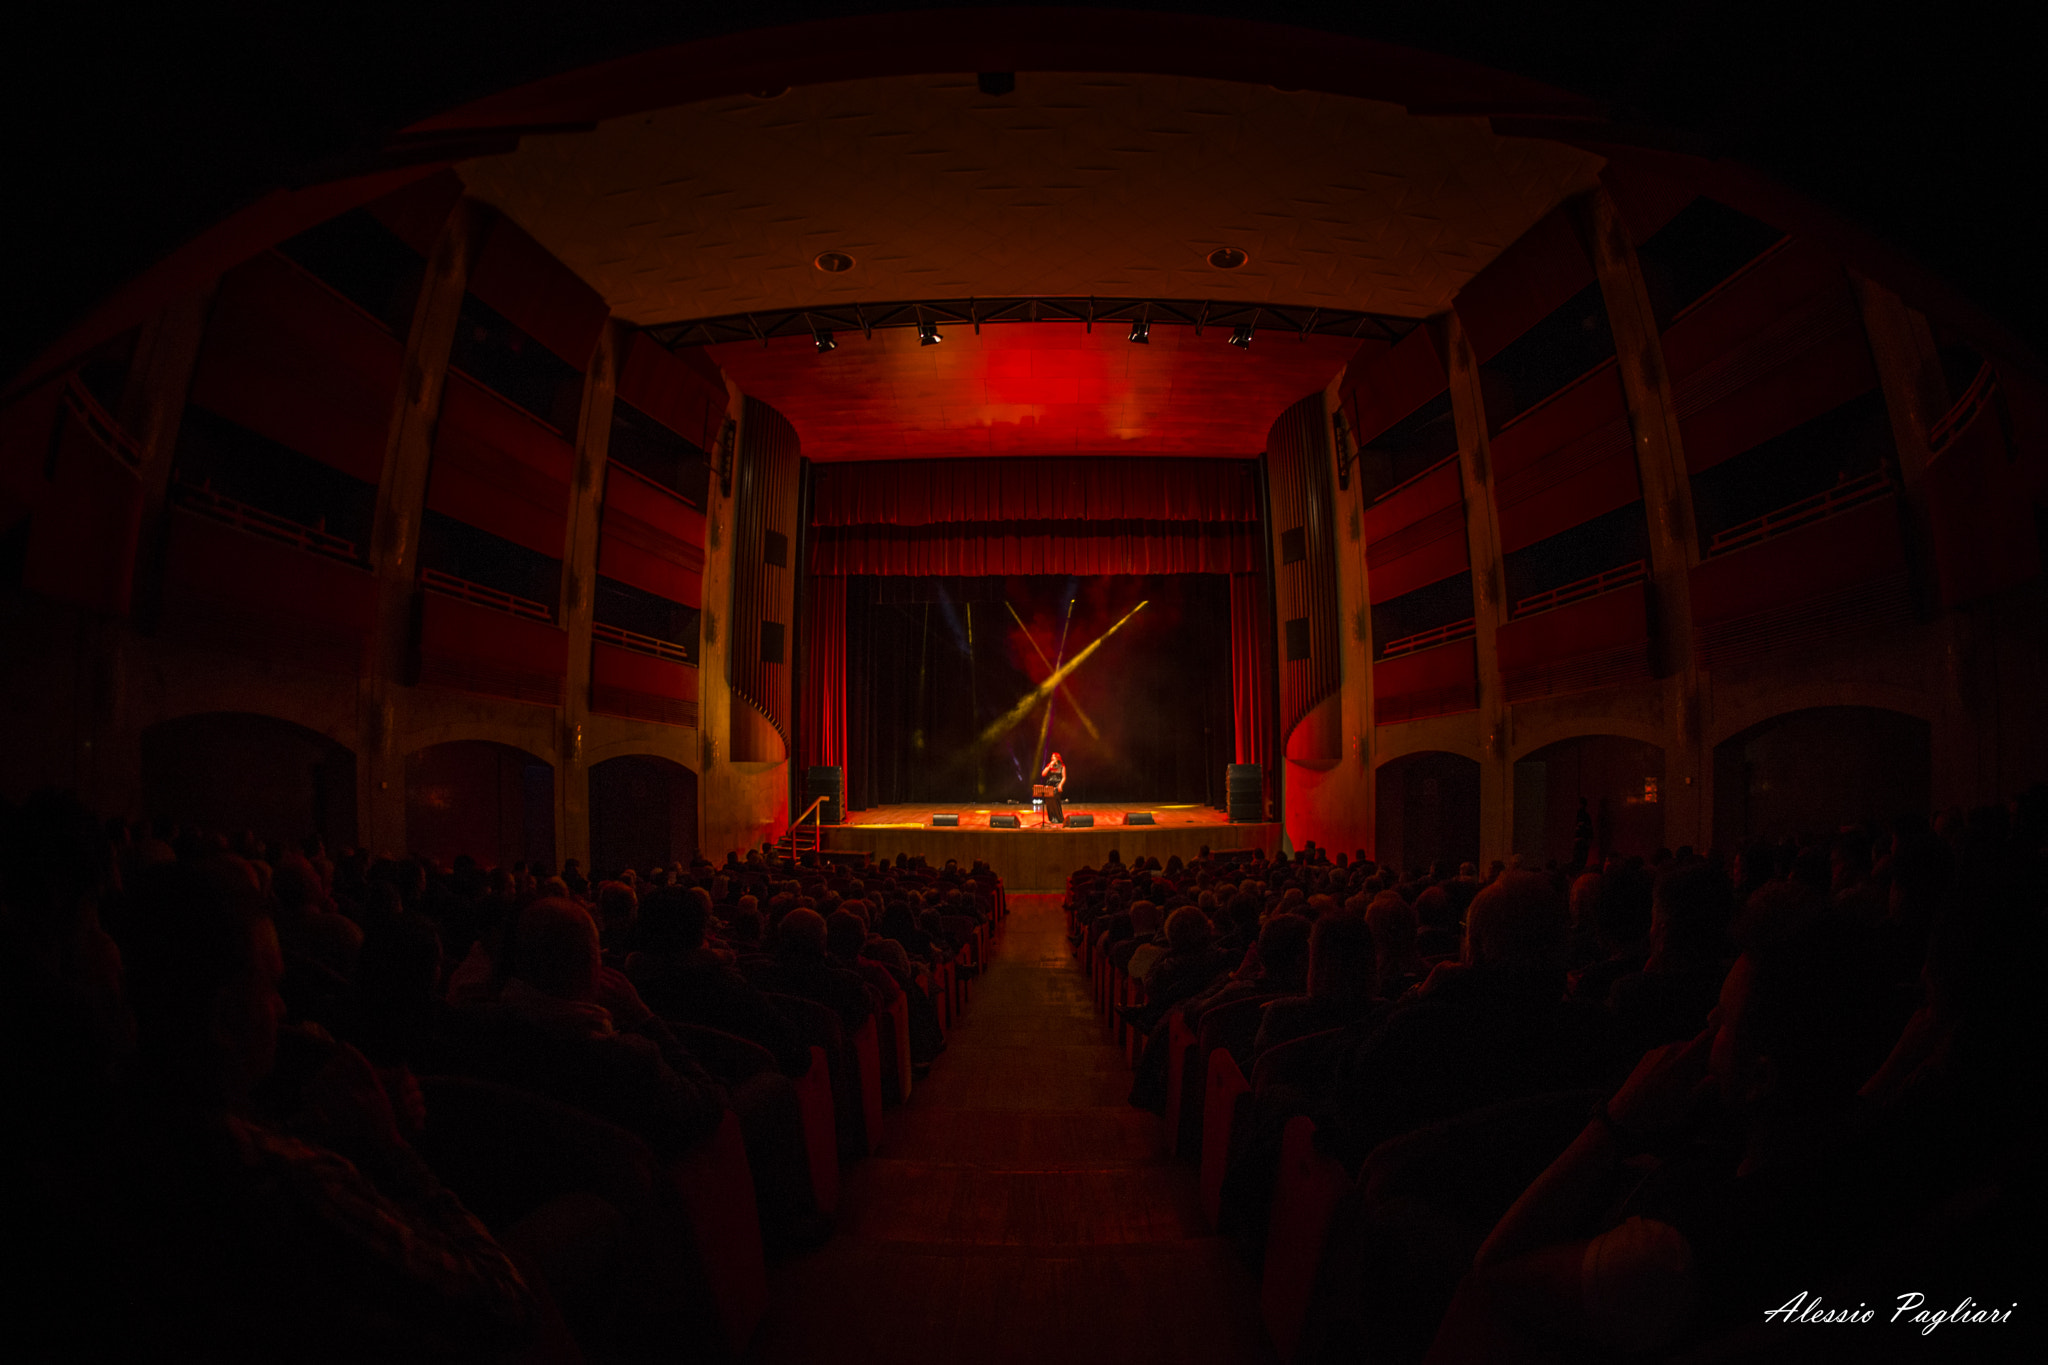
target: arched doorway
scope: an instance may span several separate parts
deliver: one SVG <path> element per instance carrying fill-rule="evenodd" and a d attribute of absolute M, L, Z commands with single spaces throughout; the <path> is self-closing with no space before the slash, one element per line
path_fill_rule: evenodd
<path fill-rule="evenodd" d="M 225 834 L 249 830 L 268 840 L 294 843 L 316 833 L 332 848 L 354 844 L 357 833 L 356 757 L 349 748 L 316 731 L 275 717 L 252 713 L 224 712 L 190 715 L 160 722 L 145 729 L 140 740 L 143 801 L 147 815 Z"/>
<path fill-rule="evenodd" d="M 1514 764 L 1513 850 L 1537 868 L 1553 860 L 1564 867 L 1574 859 L 1578 811 L 1583 800 L 1592 830 L 1588 857 L 1649 855 L 1663 842 L 1664 754 L 1660 746 L 1612 735 L 1584 735 L 1562 740 L 1535 751 Z"/>
<path fill-rule="evenodd" d="M 1447 752 L 1423 751 L 1389 761 L 1376 771 L 1376 848 L 1380 861 L 1395 861 L 1404 874 L 1413 875 L 1438 862 L 1478 862 L 1480 844 L 1480 766 L 1475 760 Z"/>
<path fill-rule="evenodd" d="M 698 795 L 696 773 L 678 763 L 652 755 L 637 754 L 614 758 L 592 765 L 589 774 L 591 865 L 595 873 L 607 876 L 628 867 L 643 869 L 679 860 L 687 863 L 696 854 Z"/>
<path fill-rule="evenodd" d="M 506 865 L 520 860 L 553 862 L 555 834 L 554 772 L 551 765 L 518 747 L 474 739 L 437 744 L 413 752 L 405 758 L 407 852 L 446 864 L 465 853 L 487 866 Z"/>
<path fill-rule="evenodd" d="M 1730 849 L 1747 839 L 1829 835 L 1845 825 L 1865 821 L 1888 823 L 1908 814 L 1926 814 L 1932 802 L 1932 727 L 1924 720 L 1889 709 L 1853 706 L 1808 707 L 1769 719 L 1718 744 L 1714 751 L 1714 826 L 1716 845 Z"/>

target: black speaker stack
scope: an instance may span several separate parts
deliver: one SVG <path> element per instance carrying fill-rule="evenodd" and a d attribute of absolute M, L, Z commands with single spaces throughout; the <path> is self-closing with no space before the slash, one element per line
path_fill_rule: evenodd
<path fill-rule="evenodd" d="M 842 768 L 835 766 L 813 766 L 807 770 L 807 794 L 812 802 L 825 797 L 825 803 L 819 810 L 819 822 L 824 825 L 838 825 L 842 823 L 844 801 Z"/>
<path fill-rule="evenodd" d="M 1257 764 L 1233 764 L 1228 766 L 1226 775 L 1227 817 L 1230 823 L 1257 823 L 1264 821 L 1263 769 Z"/>

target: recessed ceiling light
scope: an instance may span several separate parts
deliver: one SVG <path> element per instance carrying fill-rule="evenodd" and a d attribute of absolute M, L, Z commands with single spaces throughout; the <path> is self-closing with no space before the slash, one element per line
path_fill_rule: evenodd
<path fill-rule="evenodd" d="M 1245 251 L 1232 247 L 1221 247 L 1209 254 L 1207 260 L 1212 267 L 1223 270 L 1234 270 L 1248 263 L 1249 257 Z"/>
<path fill-rule="evenodd" d="M 843 273 L 853 268 L 855 261 L 850 255 L 835 251 L 825 251 L 816 256 L 813 263 L 816 269 L 829 273 Z"/>

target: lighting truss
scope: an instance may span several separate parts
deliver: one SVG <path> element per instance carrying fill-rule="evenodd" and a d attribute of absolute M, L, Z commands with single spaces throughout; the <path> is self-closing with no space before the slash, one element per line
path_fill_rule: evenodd
<path fill-rule="evenodd" d="M 1207 327 L 1229 332 L 1255 325 L 1261 334 L 1352 337 L 1395 343 L 1420 324 L 1420 319 L 1349 310 L 1275 304 L 1141 298 L 1027 297 L 858 303 L 737 314 L 652 325 L 643 330 L 669 349 L 753 340 L 766 344 L 781 337 L 811 338 L 818 332 L 857 332 L 868 338 L 878 329 L 916 329 L 923 323 L 971 326 L 977 333 L 985 323 L 1081 322 L 1091 331 L 1096 323 L 1128 326 L 1142 320 L 1153 326 L 1191 326 L 1200 336 Z"/>

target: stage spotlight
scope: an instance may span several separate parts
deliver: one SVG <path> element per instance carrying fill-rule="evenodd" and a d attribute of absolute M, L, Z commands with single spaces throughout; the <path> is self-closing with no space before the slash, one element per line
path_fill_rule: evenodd
<path fill-rule="evenodd" d="M 818 330 L 813 332 L 814 342 L 817 353 L 822 354 L 830 352 L 836 349 L 836 342 L 832 332 L 824 330 Z"/>
<path fill-rule="evenodd" d="M 1233 328 L 1228 340 L 1230 345 L 1243 349 L 1249 349 L 1253 337 L 1254 329 L 1251 324 L 1241 324 Z"/>
<path fill-rule="evenodd" d="M 1149 344 L 1149 320 L 1140 318 L 1133 321 L 1128 339 L 1131 343 L 1142 344 Z"/>
<path fill-rule="evenodd" d="M 937 323 L 933 321 L 921 321 L 918 326 L 919 345 L 926 346 L 940 343 L 943 339 L 939 332 Z"/>

